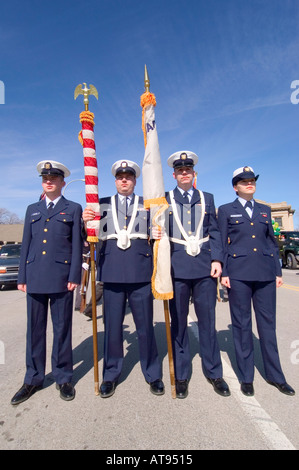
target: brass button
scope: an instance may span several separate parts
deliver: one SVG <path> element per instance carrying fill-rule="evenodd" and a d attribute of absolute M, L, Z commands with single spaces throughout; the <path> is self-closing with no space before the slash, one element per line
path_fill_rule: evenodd
<path fill-rule="evenodd" d="M 47 223 L 50 219 L 48 219 L 50 218 L 46 219 Z"/>
<path fill-rule="evenodd" d="M 252 223 L 251 221 L 250 225 L 254 225 L 253 221 Z"/>
<path fill-rule="evenodd" d="M 252 235 L 252 238 L 256 238 L 256 236 L 254 235 Z"/>
<path fill-rule="evenodd" d="M 49 230 L 46 228 L 45 227 L 44 232 L 47 232 Z"/>
<path fill-rule="evenodd" d="M 46 253 L 46 251 L 43 251 L 42 254 L 45 255 Z"/>
<path fill-rule="evenodd" d="M 65 260 L 65 264 L 69 263 L 67 262 L 69 261 Z"/>
<path fill-rule="evenodd" d="M 252 250 L 256 252 L 257 250 L 257 248 L 255 248 Z"/>
<path fill-rule="evenodd" d="M 47 243 L 47 240 L 44 239 L 43 242 L 44 244 Z"/>

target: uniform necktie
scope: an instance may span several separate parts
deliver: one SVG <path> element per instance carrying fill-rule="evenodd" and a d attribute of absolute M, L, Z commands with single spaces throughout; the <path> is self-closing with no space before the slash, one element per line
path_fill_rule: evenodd
<path fill-rule="evenodd" d="M 189 200 L 188 193 L 186 190 L 183 194 L 184 203 L 189 204 Z"/>
<path fill-rule="evenodd" d="M 250 218 L 252 217 L 252 215 L 253 205 L 251 201 L 247 201 L 245 205 L 245 209 Z"/>
<path fill-rule="evenodd" d="M 121 206 L 118 216 L 119 225 L 121 229 L 126 229 L 127 227 L 127 197 L 123 197 L 122 201 L 121 202 Z"/>
<path fill-rule="evenodd" d="M 53 211 L 54 207 L 54 203 L 51 201 L 48 206 L 48 212 L 49 214 Z"/>

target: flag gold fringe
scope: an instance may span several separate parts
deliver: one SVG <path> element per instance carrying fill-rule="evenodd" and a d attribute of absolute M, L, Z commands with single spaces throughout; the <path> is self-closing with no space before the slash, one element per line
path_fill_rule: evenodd
<path fill-rule="evenodd" d="M 94 236 L 87 236 L 87 241 L 91 243 L 97 243 L 99 241 L 98 237 Z"/>
<path fill-rule="evenodd" d="M 94 127 L 94 113 L 93 113 L 89 111 L 84 111 L 80 113 L 80 123 L 84 122 L 88 122 L 92 124 Z M 81 129 L 78 135 L 78 139 L 81 145 L 83 146 L 83 142 L 82 131 Z"/>
<path fill-rule="evenodd" d="M 144 204 L 145 209 L 149 209 L 152 205 L 166 205 L 168 208 L 168 203 L 165 197 L 159 197 L 161 198 L 148 199 L 143 201 L 143 206 Z"/>
<path fill-rule="evenodd" d="M 80 113 L 80 123 L 82 123 L 84 121 L 89 122 L 94 125 L 94 113 L 93 113 L 89 111 L 84 111 Z"/>

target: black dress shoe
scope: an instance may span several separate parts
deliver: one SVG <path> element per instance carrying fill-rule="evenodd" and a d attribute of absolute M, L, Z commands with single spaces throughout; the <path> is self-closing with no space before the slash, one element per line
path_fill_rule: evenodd
<path fill-rule="evenodd" d="M 222 396 L 226 396 L 224 397 L 230 396 L 230 392 L 229 388 L 227 384 L 223 379 L 224 378 L 219 378 L 215 379 L 207 378 L 208 382 L 210 382 L 213 386 L 215 392 Z"/>
<path fill-rule="evenodd" d="M 247 396 L 254 396 L 254 388 L 252 383 L 248 383 L 242 382 L 240 387 L 243 394 Z"/>
<path fill-rule="evenodd" d="M 277 383 L 269 381 L 268 382 L 268 383 L 276 387 L 280 392 L 291 396 L 295 395 L 295 390 L 288 384 L 286 382 L 282 384 Z"/>
<path fill-rule="evenodd" d="M 84 310 L 83 313 L 84 315 L 91 319 L 92 319 L 92 312 Z"/>
<path fill-rule="evenodd" d="M 56 384 L 56 387 L 59 391 L 60 389 L 60 396 L 63 400 L 68 401 L 70 401 L 74 399 L 75 397 L 75 390 L 72 384 L 70 383 L 66 383 L 62 384 Z"/>
<path fill-rule="evenodd" d="M 113 395 L 115 391 L 116 386 L 116 382 L 108 381 L 103 381 L 100 387 L 100 396 L 103 398 L 107 398 Z"/>
<path fill-rule="evenodd" d="M 39 386 L 33 385 L 23 384 L 23 385 L 13 397 L 11 400 L 11 405 L 16 405 L 25 401 L 31 397 L 34 393 L 42 388 L 42 385 L 37 385 Z"/>
<path fill-rule="evenodd" d="M 158 395 L 163 395 L 165 392 L 164 384 L 162 380 L 160 379 L 158 379 L 154 381 L 149 383 L 150 386 L 150 390 L 153 394 Z"/>
<path fill-rule="evenodd" d="M 183 399 L 187 397 L 188 395 L 188 380 L 176 380 L 176 397 L 180 399 Z"/>

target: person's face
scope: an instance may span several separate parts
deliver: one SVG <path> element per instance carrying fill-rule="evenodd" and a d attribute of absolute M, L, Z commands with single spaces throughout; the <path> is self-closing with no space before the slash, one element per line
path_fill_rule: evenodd
<path fill-rule="evenodd" d="M 234 188 L 238 195 L 244 199 L 250 200 L 253 196 L 256 190 L 256 181 L 253 177 L 249 179 L 244 179 L 240 181 L 235 185 L 234 184 Z"/>
<path fill-rule="evenodd" d="M 178 187 L 182 189 L 187 190 L 191 188 L 195 173 L 192 167 L 181 167 L 176 169 L 175 169 L 173 173 L 173 177 L 176 179 Z"/>
<path fill-rule="evenodd" d="M 53 200 L 57 197 L 61 195 L 62 188 L 66 185 L 65 184 L 64 178 L 58 175 L 43 175 L 42 178 L 42 186 L 44 191 L 49 198 Z"/>
<path fill-rule="evenodd" d="M 136 185 L 136 178 L 132 173 L 128 172 L 123 172 L 125 173 L 120 173 L 116 175 L 115 183 L 116 185 L 117 192 L 122 195 L 127 196 L 131 195 L 133 193 L 135 185 Z"/>

